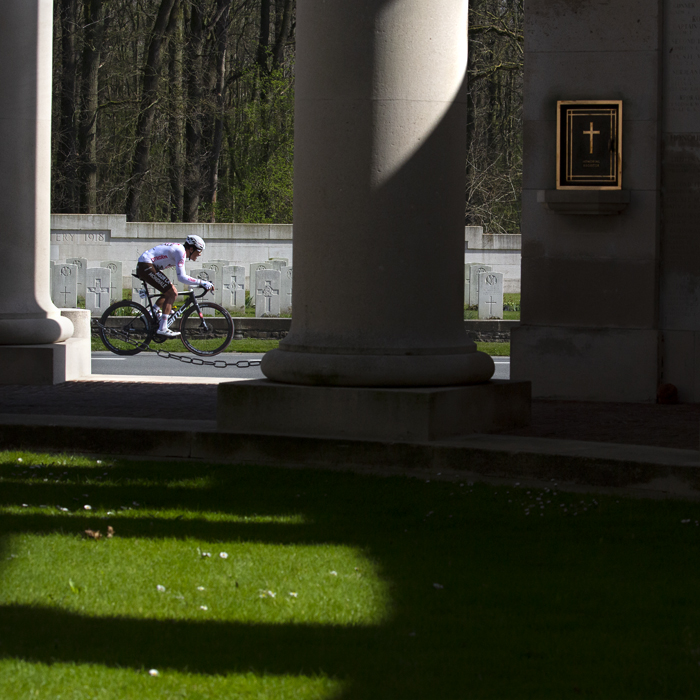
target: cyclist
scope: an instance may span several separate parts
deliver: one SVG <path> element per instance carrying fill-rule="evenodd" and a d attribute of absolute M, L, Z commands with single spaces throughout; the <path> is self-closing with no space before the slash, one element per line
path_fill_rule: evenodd
<path fill-rule="evenodd" d="M 169 338 L 177 337 L 181 333 L 170 330 L 167 325 L 170 314 L 178 293 L 175 287 L 161 270 L 175 266 L 178 281 L 189 286 L 199 286 L 211 291 L 215 287 L 211 282 L 190 277 L 185 273 L 185 260 L 196 261 L 205 248 L 205 244 L 202 238 L 196 235 L 188 235 L 183 244 L 177 243 L 167 243 L 156 246 L 144 252 L 138 259 L 136 274 L 139 278 L 164 294 L 156 303 L 156 311 L 160 316 L 157 335 Z"/>

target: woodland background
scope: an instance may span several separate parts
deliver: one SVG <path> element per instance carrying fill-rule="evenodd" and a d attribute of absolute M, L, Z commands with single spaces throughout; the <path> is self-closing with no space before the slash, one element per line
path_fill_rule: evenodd
<path fill-rule="evenodd" d="M 296 0 L 55 0 L 52 164 L 52 210 L 57 213 L 124 213 L 129 221 L 292 223 L 294 69 Z M 482 225 L 489 233 L 519 233 L 522 162 L 522 120 L 523 0 L 470 0 L 469 111 L 467 129 L 465 225 Z"/>

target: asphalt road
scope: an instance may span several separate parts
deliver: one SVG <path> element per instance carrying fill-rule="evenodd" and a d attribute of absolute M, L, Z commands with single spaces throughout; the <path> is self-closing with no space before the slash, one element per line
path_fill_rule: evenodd
<path fill-rule="evenodd" d="M 239 368 L 231 366 L 222 368 L 181 363 L 172 359 L 160 357 L 154 353 L 141 353 L 135 356 L 123 357 L 117 356 L 107 351 L 94 351 L 92 355 L 92 375 L 123 375 L 181 377 L 217 377 L 255 379 L 264 377 L 259 367 Z M 243 361 L 261 360 L 263 353 L 223 353 L 213 358 L 203 358 L 209 361 L 222 360 L 228 363 Z M 493 379 L 510 379 L 510 357 L 495 357 L 496 370 Z M 180 355 L 191 358 L 196 358 L 193 354 L 179 353 Z"/>

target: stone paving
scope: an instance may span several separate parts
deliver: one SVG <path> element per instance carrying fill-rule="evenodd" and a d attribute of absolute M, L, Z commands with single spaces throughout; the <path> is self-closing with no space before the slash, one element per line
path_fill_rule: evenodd
<path fill-rule="evenodd" d="M 162 379 L 157 383 L 145 381 L 99 381 L 93 377 L 91 381 L 76 381 L 49 387 L 0 386 L 0 414 L 16 414 L 161 418 L 172 412 L 179 417 L 213 420 L 216 414 L 216 383 L 178 383 Z M 530 427 L 502 432 L 507 435 L 643 445 L 693 450 L 700 448 L 700 404 L 667 405 L 534 400 L 532 409 L 533 419 Z"/>

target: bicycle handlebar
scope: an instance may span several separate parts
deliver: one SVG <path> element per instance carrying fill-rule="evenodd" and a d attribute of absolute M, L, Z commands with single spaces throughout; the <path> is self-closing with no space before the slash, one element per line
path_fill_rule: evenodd
<path fill-rule="evenodd" d="M 198 295 L 196 294 L 194 289 L 191 289 L 190 291 L 194 297 L 198 299 L 201 298 L 209 292 L 210 290 L 203 288 L 202 289 L 202 293 Z"/>

